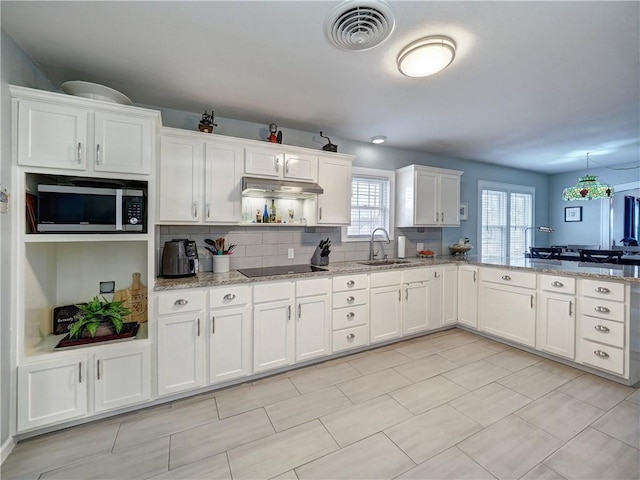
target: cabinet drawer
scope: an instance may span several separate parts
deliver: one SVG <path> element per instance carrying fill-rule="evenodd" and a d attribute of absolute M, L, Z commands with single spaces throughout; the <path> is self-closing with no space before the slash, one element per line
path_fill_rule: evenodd
<path fill-rule="evenodd" d="M 259 284 L 254 286 L 254 302 L 258 303 L 262 302 L 273 301 L 288 300 L 293 297 L 293 282 L 279 282 L 275 283 Z"/>
<path fill-rule="evenodd" d="M 349 275 L 334 277 L 333 280 L 333 292 L 338 292 L 354 290 L 368 287 L 368 279 L 367 274 L 358 274 L 354 275 Z"/>
<path fill-rule="evenodd" d="M 333 352 L 337 352 L 349 349 L 367 345 L 369 336 L 368 331 L 368 325 L 364 325 L 334 332 L 333 333 Z"/>
<path fill-rule="evenodd" d="M 625 285 L 620 283 L 616 283 L 597 280 L 591 280 L 581 279 L 582 293 L 585 296 L 612 300 L 624 302 L 625 298 Z"/>
<path fill-rule="evenodd" d="M 300 280 L 296 282 L 296 294 L 298 297 L 319 295 L 329 294 L 331 286 L 329 278 L 317 278 L 315 279 Z"/>
<path fill-rule="evenodd" d="M 243 305 L 250 302 L 250 286 L 231 286 L 227 287 L 223 287 L 209 290 L 209 302 L 210 308 L 217 308 L 230 306 Z"/>
<path fill-rule="evenodd" d="M 582 313 L 589 316 L 607 319 L 621 322 L 625 322 L 625 304 L 613 301 L 606 300 L 586 297 L 582 298 Z"/>
<path fill-rule="evenodd" d="M 369 319 L 368 312 L 368 305 L 355 305 L 357 306 L 335 309 L 333 310 L 332 317 L 332 324 L 333 330 L 337 330 L 367 324 Z"/>
<path fill-rule="evenodd" d="M 539 287 L 543 290 L 553 292 L 569 294 L 575 294 L 576 288 L 576 281 L 574 278 L 550 275 L 538 275 Z"/>
<path fill-rule="evenodd" d="M 429 278 L 430 269 L 426 268 L 414 268 L 403 271 L 402 276 L 402 283 L 410 283 L 414 282 L 427 281 Z"/>
<path fill-rule="evenodd" d="M 333 308 L 340 308 L 366 304 L 368 303 L 368 290 L 355 290 L 357 291 L 339 292 L 333 294 Z"/>
<path fill-rule="evenodd" d="M 390 271 L 386 272 L 382 272 L 371 274 L 370 279 L 370 288 L 378 287 L 391 286 L 400 286 L 402 274 L 401 271 Z"/>
<path fill-rule="evenodd" d="M 202 310 L 204 305 L 203 291 L 181 291 L 164 294 L 160 294 L 158 297 L 158 314 L 160 315 Z"/>
<path fill-rule="evenodd" d="M 581 341 L 581 359 L 582 363 L 586 364 L 621 375 L 624 375 L 624 351 L 621 349 L 592 342 L 583 338 Z"/>
<path fill-rule="evenodd" d="M 623 348 L 624 346 L 624 323 L 614 322 L 607 320 L 583 316 L 581 323 L 582 337 L 598 342 L 607 344 L 613 346 Z"/>
<path fill-rule="evenodd" d="M 482 268 L 480 272 L 481 279 L 488 282 L 496 283 L 532 289 L 536 289 L 536 275 L 534 274 L 511 270 Z"/>

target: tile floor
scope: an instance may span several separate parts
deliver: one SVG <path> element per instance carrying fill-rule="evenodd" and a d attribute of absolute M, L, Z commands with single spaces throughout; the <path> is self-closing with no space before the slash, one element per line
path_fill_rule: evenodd
<path fill-rule="evenodd" d="M 262 379 L 258 381 L 26 440 L 18 444 L 1 467 L 1 479 L 214 479 L 221 478 L 246 479 L 392 479 L 572 479 L 640 479 L 640 395 L 639 391 L 457 329 L 453 329 Z"/>

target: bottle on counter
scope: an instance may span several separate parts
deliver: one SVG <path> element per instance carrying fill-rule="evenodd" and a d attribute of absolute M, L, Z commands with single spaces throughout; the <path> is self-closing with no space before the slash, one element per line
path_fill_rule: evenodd
<path fill-rule="evenodd" d="M 269 218 L 270 220 L 267 204 L 265 204 L 262 219 L 262 223 L 269 223 Z"/>
<path fill-rule="evenodd" d="M 276 207 L 274 201 L 274 199 L 272 199 L 270 207 L 270 211 L 269 222 L 272 223 L 276 223 Z"/>

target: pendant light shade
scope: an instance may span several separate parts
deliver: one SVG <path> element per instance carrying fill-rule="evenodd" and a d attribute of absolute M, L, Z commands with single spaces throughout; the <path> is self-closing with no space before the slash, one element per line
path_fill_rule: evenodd
<path fill-rule="evenodd" d="M 418 40 L 406 46 L 400 53 L 397 60 L 398 67 L 401 73 L 409 77 L 425 77 L 439 72 L 447 67 L 454 59 L 456 50 L 456 46 L 453 40 L 447 37 L 441 36 L 430 36 Z"/>
<path fill-rule="evenodd" d="M 563 194 L 563 198 L 565 201 L 588 200 L 593 200 L 613 197 L 614 193 L 614 187 L 597 181 L 597 176 L 590 175 L 588 174 L 589 166 L 589 153 L 587 153 L 587 175 L 580 177 L 578 182 L 575 186 L 564 189 Z"/>

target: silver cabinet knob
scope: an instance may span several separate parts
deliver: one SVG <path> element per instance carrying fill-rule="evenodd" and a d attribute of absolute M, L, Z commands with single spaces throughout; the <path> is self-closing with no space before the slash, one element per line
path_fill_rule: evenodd
<path fill-rule="evenodd" d="M 601 350 L 595 350 L 594 353 L 598 357 L 606 359 L 609 358 L 609 354 Z"/>
<path fill-rule="evenodd" d="M 226 300 L 234 300 L 236 297 L 236 295 L 232 293 L 224 295 L 223 299 Z"/>
<path fill-rule="evenodd" d="M 349 334 L 348 334 L 346 338 L 349 340 L 353 340 L 355 338 L 355 334 L 351 333 Z"/>
<path fill-rule="evenodd" d="M 608 288 L 604 287 L 599 287 L 595 288 L 595 291 L 599 293 L 603 293 L 606 294 L 610 293 L 610 290 Z"/>
<path fill-rule="evenodd" d="M 178 306 L 184 306 L 188 304 L 188 300 L 184 299 L 179 299 L 175 301 L 174 304 Z"/>
<path fill-rule="evenodd" d="M 512 280 L 510 279 L 512 278 L 508 275 L 503 275 L 501 278 L 506 281 Z"/>
<path fill-rule="evenodd" d="M 610 331 L 611 330 L 607 327 L 599 324 L 599 325 L 594 326 L 594 329 L 599 332 L 604 333 L 609 333 Z"/>
<path fill-rule="evenodd" d="M 350 312 L 345 316 L 349 319 L 353 319 L 355 317 L 355 313 L 351 312 Z"/>
<path fill-rule="evenodd" d="M 355 297 L 351 296 L 350 296 L 345 300 L 349 303 L 353 303 L 355 301 Z"/>
<path fill-rule="evenodd" d="M 555 281 L 550 284 L 554 287 L 563 287 L 564 285 L 563 283 L 558 281 Z"/>
<path fill-rule="evenodd" d="M 353 287 L 355 285 L 355 281 L 351 280 L 349 280 L 346 285 L 349 287 Z"/>
<path fill-rule="evenodd" d="M 606 307 L 601 306 L 597 306 L 593 309 L 596 311 L 600 313 L 610 313 L 610 309 L 609 309 Z"/>

